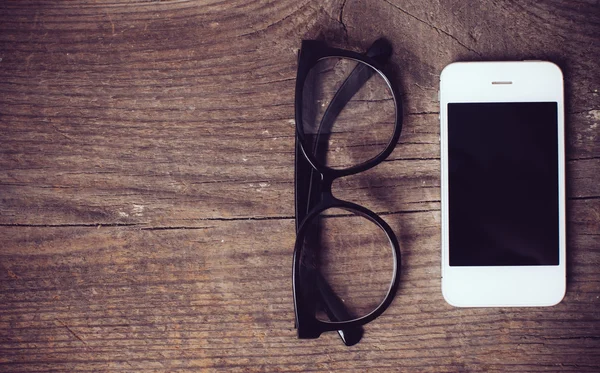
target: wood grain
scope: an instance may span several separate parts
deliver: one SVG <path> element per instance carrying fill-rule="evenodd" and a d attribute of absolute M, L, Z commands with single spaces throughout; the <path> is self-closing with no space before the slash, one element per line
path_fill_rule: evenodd
<path fill-rule="evenodd" d="M 35 1 L 1 2 L 0 16 L 0 372 L 139 371 L 150 372 L 209 371 L 416 371 L 445 372 L 468 371 L 600 371 L 600 127 L 600 47 L 600 14 L 597 1 L 460 1 L 340 0 L 312 1 L 96 1 Z M 564 302 L 553 308 L 485 309 L 455 309 L 445 303 L 440 292 L 439 134 L 437 92 L 441 68 L 458 60 L 506 60 L 545 59 L 558 63 L 565 74 L 567 121 L 568 231 L 568 291 Z M 293 100 L 297 49 L 304 38 L 321 38 L 336 46 L 362 51 L 377 37 L 386 36 L 394 46 L 391 75 L 402 94 L 406 122 L 399 145 L 387 161 L 365 174 L 337 181 L 334 187 L 339 197 L 360 203 L 384 216 L 400 238 L 404 261 L 401 290 L 386 314 L 367 326 L 363 341 L 350 349 L 333 332 L 314 340 L 296 340 L 291 289 L 291 258 L 294 241 L 293 204 Z"/>

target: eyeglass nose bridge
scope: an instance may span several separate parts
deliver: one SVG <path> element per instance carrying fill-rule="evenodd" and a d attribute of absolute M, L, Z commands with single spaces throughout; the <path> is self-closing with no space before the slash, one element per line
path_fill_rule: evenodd
<path fill-rule="evenodd" d="M 312 209 L 316 210 L 342 206 L 346 204 L 346 202 L 339 199 L 333 194 L 333 183 L 339 178 L 345 175 L 334 173 L 327 173 L 329 172 L 322 173 L 315 170 L 316 175 L 317 173 L 320 180 L 317 193 L 319 194 L 318 204 Z"/>
<path fill-rule="evenodd" d="M 332 205 L 337 199 L 333 196 L 332 187 L 334 181 L 336 177 L 326 174 L 319 173 L 321 180 L 320 190 L 321 196 L 321 204 Z"/>

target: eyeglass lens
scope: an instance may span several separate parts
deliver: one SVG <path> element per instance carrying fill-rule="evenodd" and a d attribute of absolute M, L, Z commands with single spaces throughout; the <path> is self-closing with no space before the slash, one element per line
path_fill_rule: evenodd
<path fill-rule="evenodd" d="M 368 65 L 352 59 L 334 57 L 322 58 L 310 71 L 304 83 L 303 92 L 302 121 L 301 130 L 304 136 L 303 146 L 321 164 L 336 169 L 344 169 L 364 163 L 375 157 L 385 149 L 394 132 L 396 113 L 396 108 L 392 93 L 384 77 Z"/>
<path fill-rule="evenodd" d="M 315 311 L 317 318 L 326 321 L 349 321 L 369 314 L 383 301 L 389 289 L 393 273 L 394 258 L 387 235 L 375 224 L 368 219 L 351 211 L 335 208 L 329 208 L 309 222 L 310 228 L 304 238 L 303 243 L 300 270 L 301 283 L 312 288 L 303 291 L 312 293 L 311 299 L 316 300 Z M 345 308 L 342 312 L 327 313 L 335 310 L 335 304 L 341 301 Z M 327 304 L 332 296 L 337 297 L 339 301 Z"/>

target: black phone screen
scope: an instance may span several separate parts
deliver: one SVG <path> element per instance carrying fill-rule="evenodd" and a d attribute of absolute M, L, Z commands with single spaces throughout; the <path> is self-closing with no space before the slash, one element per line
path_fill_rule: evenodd
<path fill-rule="evenodd" d="M 449 266 L 496 266 L 559 265 L 559 199 L 557 102 L 528 102 L 524 103 L 448 103 L 449 193 Z"/>

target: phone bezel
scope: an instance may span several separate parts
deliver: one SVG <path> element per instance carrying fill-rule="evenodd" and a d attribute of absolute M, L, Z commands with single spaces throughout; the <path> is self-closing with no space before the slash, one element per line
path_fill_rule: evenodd
<path fill-rule="evenodd" d="M 440 78 L 440 131 L 441 153 L 442 271 L 442 292 L 445 299 L 449 304 L 459 307 L 498 307 L 549 306 L 557 304 L 563 299 L 566 289 L 566 231 L 565 208 L 564 90 L 562 73 L 559 67 L 551 62 L 539 61 L 521 61 L 517 62 L 459 62 L 448 65 L 442 72 Z M 448 158 L 447 107 L 448 103 L 538 102 L 549 101 L 557 102 L 558 142 L 559 216 L 559 266 L 507 266 L 453 267 L 449 266 L 449 255 L 448 238 L 449 231 L 448 184 Z"/>

